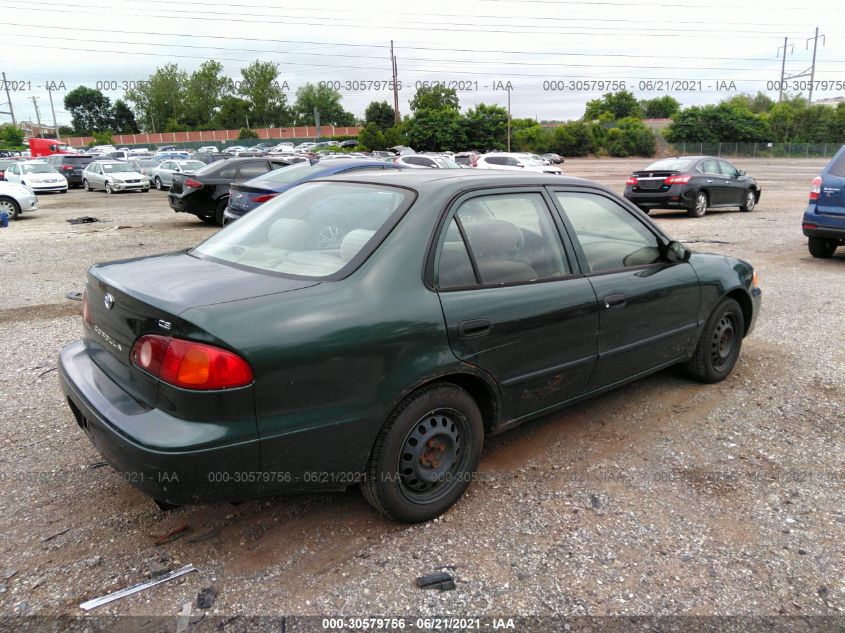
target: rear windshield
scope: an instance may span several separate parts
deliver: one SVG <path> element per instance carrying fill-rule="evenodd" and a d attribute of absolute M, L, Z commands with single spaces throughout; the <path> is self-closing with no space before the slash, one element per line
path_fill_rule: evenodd
<path fill-rule="evenodd" d="M 255 183 L 260 183 L 264 185 L 271 185 L 275 184 L 280 185 L 292 183 L 308 176 L 315 176 L 320 172 L 325 170 L 326 166 L 318 163 L 313 165 L 308 162 L 304 162 L 275 169 L 254 179 Z"/>
<path fill-rule="evenodd" d="M 340 277 L 355 269 L 370 253 L 395 224 L 412 201 L 412 194 L 406 190 L 378 185 L 351 183 L 309 182 L 295 188 L 262 205 L 231 225 L 220 231 L 191 251 L 194 255 L 205 256 L 254 269 L 310 278 Z"/>
<path fill-rule="evenodd" d="M 695 160 L 689 159 L 671 158 L 656 161 L 645 168 L 644 171 L 685 171 L 691 169 L 695 162 Z"/>
<path fill-rule="evenodd" d="M 841 177 L 845 177 L 845 147 L 844 145 L 836 156 L 835 156 L 827 170 L 828 173 L 834 176 Z"/>
<path fill-rule="evenodd" d="M 95 160 L 93 156 L 66 156 L 68 157 L 63 157 L 62 161 L 67 164 L 83 165 L 87 165 Z"/>

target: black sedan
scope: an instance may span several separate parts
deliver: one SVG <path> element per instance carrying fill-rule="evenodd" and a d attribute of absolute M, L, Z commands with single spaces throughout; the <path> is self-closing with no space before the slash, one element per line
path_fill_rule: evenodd
<path fill-rule="evenodd" d="M 753 210 L 760 200 L 761 190 L 756 181 L 724 159 L 706 156 L 689 156 L 658 160 L 642 170 L 636 171 L 627 179 L 624 196 L 647 213 L 652 209 L 686 209 L 690 217 L 703 217 L 708 208 L 736 207 L 745 212 Z"/>
<path fill-rule="evenodd" d="M 268 157 L 256 158 L 233 158 L 223 161 L 216 161 L 192 173 L 173 174 L 173 181 L 168 194 L 170 207 L 177 213 L 192 213 L 205 222 L 222 226 L 224 222 L 224 212 L 228 203 L 230 186 L 234 183 L 246 181 L 271 171 L 291 164 L 287 159 Z"/>
<path fill-rule="evenodd" d="M 94 266 L 89 270 L 82 308 L 85 338 L 64 348 L 59 361 L 60 381 L 77 424 L 111 465 L 162 505 L 245 499 L 314 488 L 336 489 L 360 483 L 366 499 L 378 510 L 399 521 L 425 521 L 449 509 L 472 481 L 488 437 L 672 365 L 682 364 L 693 379 L 712 384 L 729 376 L 759 312 L 761 294 L 752 265 L 730 257 L 691 252 L 624 199 L 590 181 L 532 173 L 407 169 L 341 174 L 295 186 L 191 250 Z M 324 226 L 339 219 L 344 231 L 338 245 L 319 239 Z M 106 501 L 107 494 L 92 486 L 92 504 Z"/>
<path fill-rule="evenodd" d="M 227 223 L 238 219 L 256 207 L 285 191 L 305 181 L 318 179 L 340 173 L 355 172 L 362 170 L 402 169 L 406 166 L 369 159 L 337 159 L 314 162 L 302 162 L 276 170 L 240 184 L 233 184 L 230 188 L 229 204 L 224 214 L 224 221 Z"/>

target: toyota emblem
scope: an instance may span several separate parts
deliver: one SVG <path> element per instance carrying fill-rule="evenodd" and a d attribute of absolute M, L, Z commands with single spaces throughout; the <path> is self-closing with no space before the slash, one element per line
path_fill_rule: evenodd
<path fill-rule="evenodd" d="M 107 310 L 111 310 L 113 307 L 115 302 L 114 298 L 110 293 L 106 293 L 104 297 L 104 304 Z"/>

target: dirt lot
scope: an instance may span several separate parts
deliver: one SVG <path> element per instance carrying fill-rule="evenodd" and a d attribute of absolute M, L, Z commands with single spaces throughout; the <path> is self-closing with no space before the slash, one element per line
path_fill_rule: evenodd
<path fill-rule="evenodd" d="M 347 614 L 604 615 L 832 615 L 845 611 L 845 467 L 845 318 L 845 250 L 829 261 L 812 260 L 799 227 L 811 180 L 825 160 L 737 160 L 763 187 L 762 201 L 754 212 L 716 211 L 697 221 L 669 211 L 656 214 L 659 224 L 694 248 L 745 258 L 758 268 L 764 295 L 763 312 L 732 376 L 718 386 L 689 383 L 678 371 L 667 371 L 489 441 L 481 465 L 482 477 L 455 508 L 430 524 L 403 526 L 381 519 L 356 491 L 182 509 L 165 514 L 105 465 L 74 421 L 59 392 L 55 368 L 59 348 L 81 336 L 80 303 L 65 298 L 66 292 L 81 291 L 86 268 L 92 263 L 189 247 L 214 231 L 193 217 L 173 214 L 161 192 L 110 196 L 80 191 L 40 197 L 41 209 L 0 231 L 2 395 L 0 409 L 0 614 L 78 615 L 81 601 L 139 582 L 156 569 L 193 563 L 200 571 L 96 610 L 100 613 L 174 616 L 206 586 L 219 592 L 209 615 Z M 603 182 L 618 190 L 638 160 L 570 160 L 565 172 Z M 415 577 L 449 567 L 458 589 L 441 593 L 416 589 Z M 153 539 L 185 524 L 191 528 L 169 543 L 156 547 Z M 70 226 L 67 219 L 89 215 L 100 223 Z"/>

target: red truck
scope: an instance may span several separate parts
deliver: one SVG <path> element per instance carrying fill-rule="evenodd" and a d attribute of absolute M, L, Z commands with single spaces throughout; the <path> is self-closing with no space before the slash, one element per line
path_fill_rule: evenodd
<path fill-rule="evenodd" d="M 29 142 L 31 158 L 35 158 L 57 154 L 66 154 L 75 153 L 69 146 L 55 139 L 39 138 L 30 138 Z"/>

